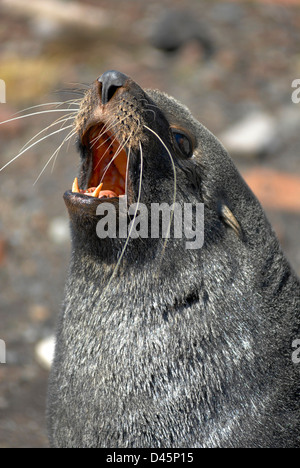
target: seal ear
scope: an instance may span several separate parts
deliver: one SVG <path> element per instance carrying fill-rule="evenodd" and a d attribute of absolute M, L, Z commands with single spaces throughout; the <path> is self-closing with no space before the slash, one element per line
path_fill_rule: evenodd
<path fill-rule="evenodd" d="M 219 211 L 220 209 L 220 215 L 225 224 L 232 228 L 236 234 L 241 239 L 243 235 L 241 226 L 240 225 L 236 218 L 228 207 L 228 206 L 224 204 L 220 204 Z"/>

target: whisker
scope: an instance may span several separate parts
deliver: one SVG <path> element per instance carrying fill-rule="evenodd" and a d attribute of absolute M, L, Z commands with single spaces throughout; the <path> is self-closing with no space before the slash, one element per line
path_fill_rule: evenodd
<path fill-rule="evenodd" d="M 105 290 L 109 287 L 111 282 L 119 268 L 131 236 L 131 235 L 134 225 L 135 220 L 137 216 L 137 213 L 139 209 L 141 194 L 142 185 L 143 167 L 143 155 L 141 142 L 139 142 L 140 154 L 140 173 L 139 184 L 137 202 L 135 212 L 127 238 L 121 253 L 110 279 L 105 289 Z"/>
<path fill-rule="evenodd" d="M 26 108 L 19 111 L 12 115 L 17 115 L 23 112 L 37 108 L 43 107 L 50 106 L 50 105 L 59 107 L 61 105 L 66 104 L 70 102 L 72 105 L 72 103 L 78 107 L 79 107 L 79 104 L 75 104 L 75 101 L 73 100 L 69 100 L 67 101 L 51 102 L 37 105 Z M 78 101 L 80 101 L 79 99 Z"/>
<path fill-rule="evenodd" d="M 126 146 L 130 139 L 132 138 L 134 132 L 133 130 L 125 142 L 123 140 L 123 143 L 120 143 L 119 147 L 114 156 L 105 169 L 101 179 L 101 183 L 106 173 L 112 163 Z M 111 147 L 117 139 L 117 137 L 115 137 L 113 141 L 109 146 L 101 158 L 98 164 L 99 164 L 107 152 Z M 127 181 L 128 175 L 128 169 L 126 172 L 126 179 Z M 98 146 L 100 147 L 96 148 L 99 149 L 105 142 Z M 140 125 L 140 121 L 138 127 L 139 128 L 135 131 L 138 132 Z M 127 170 L 128 168 L 128 157 L 127 159 Z M 125 180 L 125 184 L 127 184 L 127 183 Z M 106 131 L 104 133 L 108 131 L 106 129 Z M 108 139 L 106 141 L 110 139 L 108 137 Z"/>
<path fill-rule="evenodd" d="M 131 149 L 131 144 L 129 147 L 128 153 L 126 170 L 125 183 L 125 194 L 127 197 L 128 187 L 128 176 L 130 159 Z M 134 134 L 137 134 L 140 128 L 140 125 L 141 123 L 139 119 L 138 123 L 138 127 L 135 131 L 133 130 L 130 135 L 128 139 L 128 140 L 126 140 L 125 146 L 126 146 L 128 142 L 133 136 L 134 138 Z"/>
<path fill-rule="evenodd" d="M 148 100 L 144 98 L 140 98 L 139 101 L 142 102 L 146 102 L 146 106 L 155 108 L 156 109 L 160 110 L 158 106 L 154 104 L 149 103 L 149 101 Z"/>
<path fill-rule="evenodd" d="M 71 82 L 67 84 L 71 86 L 75 85 L 79 86 L 88 90 L 91 88 L 91 84 L 83 83 L 75 82 Z M 80 90 L 82 89 L 80 88 L 74 88 Z"/>
<path fill-rule="evenodd" d="M 131 151 L 131 145 L 128 150 L 128 154 L 127 161 L 126 169 L 125 184 L 125 194 L 127 198 L 128 192 L 128 177 L 129 163 Z"/>
<path fill-rule="evenodd" d="M 131 133 L 125 142 L 124 140 L 123 143 L 120 144 L 118 149 L 115 154 L 106 167 L 102 176 L 101 181 L 102 183 L 103 177 L 104 179 L 106 173 L 113 162 L 118 156 L 126 146 L 132 135 Z M 112 146 L 114 142 L 113 141 L 112 143 L 108 149 Z M 128 164 L 128 158 L 127 160 L 127 166 Z M 126 173 L 126 179 L 127 177 L 127 171 Z M 117 139 L 115 137 L 114 141 Z M 99 162 L 103 159 L 101 158 Z M 103 157 L 105 154 L 104 152 L 104 154 Z"/>
<path fill-rule="evenodd" d="M 47 135 L 23 150 L 24 151 L 19 152 L 15 157 L 1 168 L 0 167 L 0 172 L 1 172 L 7 167 L 20 157 L 23 154 L 39 143 L 50 137 L 63 131 L 69 128 L 73 127 L 73 125 L 71 125 L 71 126 L 63 128 L 51 133 L 52 134 Z"/>
<path fill-rule="evenodd" d="M 169 223 L 165 241 L 163 247 L 162 252 L 162 256 L 159 265 L 160 265 L 165 251 L 169 236 L 171 227 L 171 225 L 174 215 L 175 205 L 177 193 L 177 180 L 176 167 L 172 156 L 170 151 L 166 145 L 157 133 L 150 128 L 145 125 L 143 125 L 146 129 L 156 136 L 158 140 L 159 140 L 166 150 L 169 156 L 172 166 L 174 177 L 174 181 L 173 202 L 173 207 L 171 212 L 170 221 Z"/>
<path fill-rule="evenodd" d="M 102 137 L 102 136 L 113 128 L 118 119 L 113 117 L 109 119 L 109 121 L 103 127 L 101 133 L 100 133 L 95 137 L 91 140 L 92 146 L 94 146 Z"/>
<path fill-rule="evenodd" d="M 143 167 L 143 155 L 141 142 L 139 142 L 140 154 L 140 173 L 139 184 L 137 202 L 133 220 L 132 221 L 130 229 L 124 246 L 115 268 L 115 273 L 118 269 L 123 257 L 129 241 L 134 226 L 134 222 L 137 216 L 137 213 L 139 209 L 141 194 L 142 187 Z"/>
<path fill-rule="evenodd" d="M 71 139 L 69 139 L 68 142 L 67 151 L 69 151 L 69 148 Z M 74 137 L 77 133 L 76 128 L 74 131 Z"/>
<path fill-rule="evenodd" d="M 136 218 L 140 203 L 141 193 L 142 188 L 143 166 L 143 154 L 141 142 L 139 142 L 140 154 L 140 173 L 138 193 L 136 210 L 135 211 L 134 216 L 131 227 L 128 234 L 124 245 L 121 252 L 120 256 L 111 276 L 104 290 L 103 295 L 109 287 L 113 279 L 119 268 L 129 242 L 132 231 L 134 226 L 134 222 Z M 125 190 L 125 194 L 127 198 L 128 180 L 128 170 L 130 162 L 131 151 L 131 147 L 130 145 L 128 152 L 127 165 L 126 171 Z M 126 141 L 122 146 L 125 147 L 127 143 L 131 138 L 134 132 L 133 131 Z M 140 127 L 140 122 L 139 120 L 138 125 L 136 132 L 137 133 Z"/>
<path fill-rule="evenodd" d="M 70 114 L 66 114 L 66 115 L 58 119 L 47 127 L 42 130 L 39 132 L 26 143 L 20 150 L 21 151 L 26 148 L 26 146 L 30 144 L 35 139 L 40 135 L 48 130 L 52 127 L 61 123 L 63 123 L 74 119 L 74 116 L 72 116 L 65 118 L 65 117 Z"/>
<path fill-rule="evenodd" d="M 80 96 L 80 101 L 83 98 L 86 92 L 86 90 L 74 89 L 62 89 L 60 90 L 54 91 L 54 93 L 59 94 L 63 93 L 72 94 L 79 96 Z"/>
<path fill-rule="evenodd" d="M 90 141 L 94 143 L 91 146 L 92 149 L 98 141 L 114 126 L 112 124 L 111 127 L 105 127 L 101 133 L 92 140 Z M 97 147 L 97 149 L 101 148 L 111 137 L 110 135 L 108 138 Z"/>
<path fill-rule="evenodd" d="M 153 122 L 155 122 L 156 118 L 156 112 L 155 114 L 154 110 L 150 109 L 143 109 L 143 112 L 149 112 L 153 113 L 154 117 Z"/>
<path fill-rule="evenodd" d="M 72 115 L 64 119 L 57 119 L 56 123 L 65 122 L 69 121 L 70 120 L 74 120 L 74 116 Z M 58 154 L 57 154 L 53 162 L 53 167 L 52 165 L 51 173 L 53 173 L 54 169 Z M 68 152 L 69 146 L 71 139 L 69 139 L 67 150 Z M 76 130 L 75 129 L 74 135 L 76 134 Z M 66 116 L 69 115 L 71 114 L 66 114 Z M 64 139 L 63 144 L 65 141 Z M 66 128 L 65 126 L 64 128 Z M 81 102 L 81 99 L 80 100 Z"/>
<path fill-rule="evenodd" d="M 65 88 L 57 89 L 53 92 L 57 94 L 60 93 L 71 93 L 76 94 L 82 96 L 91 88 L 91 85 L 80 83 L 68 83 L 69 88 Z"/>
<path fill-rule="evenodd" d="M 74 130 L 69 133 L 60 145 L 52 155 L 35 181 L 33 185 L 34 187 L 42 175 L 45 171 L 48 166 L 54 157 L 56 161 L 56 159 L 60 150 L 65 142 L 66 142 L 72 138 L 72 136 L 76 134 L 76 133 Z M 64 128 L 63 130 L 73 127 L 73 125 Z"/>
<path fill-rule="evenodd" d="M 101 133 L 102 134 L 97 137 L 96 138 L 92 146 L 92 147 L 97 143 L 98 143 L 101 138 L 107 133 L 108 129 L 106 129 Z M 96 149 L 98 150 L 114 136 L 114 134 L 109 136 L 108 136 L 106 140 L 99 144 Z M 116 136 L 113 141 L 113 143 L 116 139 Z"/>
<path fill-rule="evenodd" d="M 61 105 L 66 104 L 68 104 L 71 111 L 76 109 L 71 109 L 71 106 L 73 106 L 78 110 L 80 109 L 81 101 L 82 101 L 82 97 L 78 98 L 80 99 L 72 99 L 64 101 L 63 101 Z M 61 106 L 56 106 L 59 107 Z"/>
<path fill-rule="evenodd" d="M 68 151 L 70 142 L 71 140 L 72 134 L 75 135 L 76 135 L 77 132 L 76 131 L 74 128 L 74 125 L 72 125 L 68 127 L 63 127 L 65 130 L 65 128 L 69 128 L 73 127 L 73 131 L 72 131 L 66 136 L 61 145 L 59 148 L 60 149 L 63 145 L 64 143 L 68 141 L 67 151 Z M 57 159 L 59 152 L 58 150 L 58 152 L 55 157 L 53 161 L 52 169 L 51 170 L 51 174 L 53 173 L 54 169 Z M 69 135 L 71 135 L 70 139 L 69 136 Z"/>
<path fill-rule="evenodd" d="M 116 117 L 115 119 L 111 119 L 103 128 L 102 132 L 93 139 L 90 141 L 93 142 L 92 147 L 101 139 L 103 135 L 111 130 L 115 125 L 118 119 Z M 101 144 L 98 148 L 99 148 L 103 145 Z M 108 140 L 106 140 L 103 144 L 107 141 Z"/>
<path fill-rule="evenodd" d="M 112 148 L 114 143 L 117 139 L 116 136 L 114 139 L 103 154 L 98 162 L 98 163 L 95 169 L 97 169 L 99 165 L 105 156 L 108 151 Z M 101 183 L 110 165 L 112 161 L 110 161 L 105 171 L 102 176 L 100 183 Z M 100 147 L 102 146 L 101 144 Z"/>
<path fill-rule="evenodd" d="M 51 110 L 42 111 L 34 113 L 32 113 L 21 116 L 15 118 L 9 119 L 5 121 L 0 122 L 0 126 L 1 125 L 18 120 L 34 116 L 43 114 L 59 112 L 70 112 L 70 109 L 49 109 Z M 77 109 L 76 111 L 71 110 L 74 115 L 78 113 Z"/>

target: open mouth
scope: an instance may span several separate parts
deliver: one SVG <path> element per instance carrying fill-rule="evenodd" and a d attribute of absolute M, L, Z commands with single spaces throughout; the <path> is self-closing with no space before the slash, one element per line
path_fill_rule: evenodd
<path fill-rule="evenodd" d="M 115 198 L 125 195 L 126 185 L 127 161 L 127 154 L 124 148 L 120 144 L 114 135 L 105 131 L 104 125 L 97 125 L 89 130 L 84 138 L 85 144 L 88 148 L 91 159 L 91 173 L 86 187 L 80 189 L 78 178 L 75 178 L 72 189 L 72 193 L 77 193 L 95 198 Z"/>

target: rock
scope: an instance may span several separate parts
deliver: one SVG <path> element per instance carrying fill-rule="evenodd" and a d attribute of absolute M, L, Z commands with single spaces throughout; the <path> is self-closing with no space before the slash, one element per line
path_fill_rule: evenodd
<path fill-rule="evenodd" d="M 41 341 L 36 345 L 35 352 L 36 358 L 40 365 L 46 369 L 49 370 L 51 367 L 53 359 L 55 347 L 55 337 L 53 336 L 49 336 Z"/>
<path fill-rule="evenodd" d="M 262 112 L 256 112 L 249 115 L 243 120 L 230 128 L 219 136 L 220 140 L 230 154 L 234 157 L 241 157 L 254 158 L 262 155 L 269 150 L 270 147 L 273 147 L 275 139 L 277 142 L 277 120 L 269 114 Z"/>
<path fill-rule="evenodd" d="M 214 50 L 214 45 L 206 27 L 197 20 L 190 11 L 182 10 L 174 10 L 170 9 L 162 14 L 154 26 L 150 35 L 150 43 L 155 47 L 166 52 L 175 52 L 190 41 L 197 41 L 199 45 L 203 48 L 206 58 L 210 58 L 213 54 Z"/>
<path fill-rule="evenodd" d="M 300 176 L 282 172 L 271 169 L 259 167 L 256 167 L 243 173 L 244 178 L 259 200 L 265 209 L 269 209 L 277 211 L 281 211 L 298 214 L 300 213 Z"/>
<path fill-rule="evenodd" d="M 254 158 L 269 154 L 276 151 L 281 150 L 284 146 L 288 145 L 293 138 L 299 134 L 300 129 L 299 108 L 296 106 L 281 107 L 277 112 L 275 116 L 264 112 L 254 112 L 246 116 L 242 121 L 231 127 L 220 135 L 219 138 L 230 154 L 234 157 Z"/>
<path fill-rule="evenodd" d="M 44 305 L 40 304 L 32 304 L 29 308 L 29 315 L 31 319 L 35 322 L 43 322 L 49 319 L 50 315 L 51 315 L 50 312 L 49 308 Z"/>
<path fill-rule="evenodd" d="M 32 18 L 30 22 L 31 30 L 36 37 L 40 40 L 45 41 L 49 41 L 53 40 L 60 35 L 63 29 L 62 25 L 56 20 L 42 16 L 38 16 Z"/>
<path fill-rule="evenodd" d="M 59 245 L 59 244 L 63 244 L 68 243 L 70 238 L 69 229 L 69 225 L 68 220 L 64 218 L 58 217 L 59 218 L 54 218 L 50 223 L 48 230 L 48 234 L 52 242 Z"/>
<path fill-rule="evenodd" d="M 82 28 L 85 27 L 96 29 L 110 25 L 110 18 L 104 9 L 98 6 L 93 6 L 85 5 L 78 1 L 64 2 L 57 0 L 45 0 L 42 2 L 39 0 L 32 0 L 29 2 L 25 2 L 22 0 L 2 0 L 1 5 L 5 10 L 13 11 L 15 14 L 19 14 L 31 17 L 34 16 L 38 16 L 46 18 L 51 21 L 60 22 L 64 25 L 79 26 Z"/>

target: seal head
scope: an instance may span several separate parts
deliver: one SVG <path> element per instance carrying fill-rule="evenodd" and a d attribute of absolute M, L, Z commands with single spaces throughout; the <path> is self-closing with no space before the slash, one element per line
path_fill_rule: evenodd
<path fill-rule="evenodd" d="M 173 98 L 155 90 L 144 90 L 124 74 L 109 70 L 96 81 L 83 99 L 75 123 L 81 160 L 80 174 L 71 191 L 66 192 L 65 201 L 70 215 L 73 249 L 63 308 L 58 321 L 56 351 L 49 384 L 48 422 L 51 445 L 57 447 L 299 447 L 299 369 L 292 361 L 292 341 L 299 337 L 300 305 L 299 282 L 284 256 L 274 233 L 259 203 L 239 174 L 221 143 L 191 115 L 188 109 Z M 129 238 L 112 237 L 98 238 L 97 227 L 101 206 L 116 208 L 118 224 L 123 215 L 118 207 L 124 198 L 128 205 L 144 206 L 149 210 L 155 204 L 204 204 L 204 242 L 202 248 L 187 250 L 184 238 L 168 236 L 167 242 L 162 236 Z M 130 226 L 139 211 L 127 212 L 126 223 Z"/>

